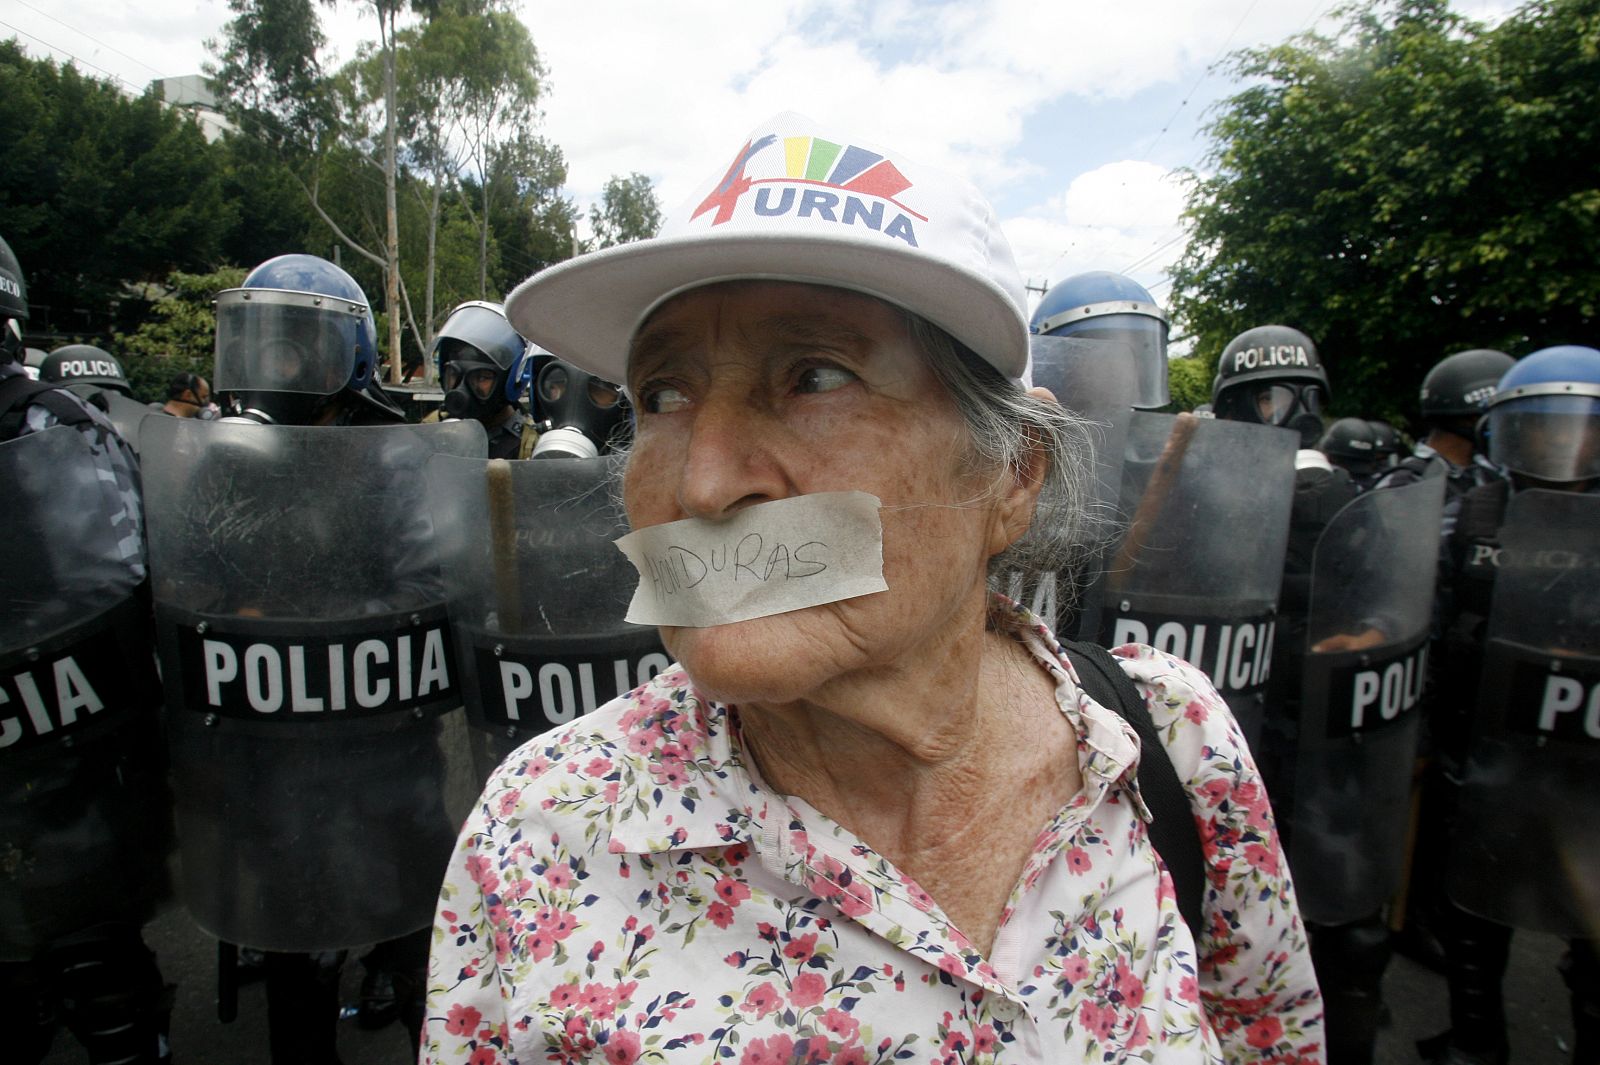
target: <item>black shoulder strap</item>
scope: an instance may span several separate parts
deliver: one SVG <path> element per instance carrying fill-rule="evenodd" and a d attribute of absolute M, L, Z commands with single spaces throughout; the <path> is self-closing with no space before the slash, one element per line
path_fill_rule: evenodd
<path fill-rule="evenodd" d="M 1086 694 L 1096 702 L 1118 712 L 1133 727 L 1142 744 L 1137 776 L 1138 787 L 1153 817 L 1148 830 L 1154 847 L 1165 863 L 1174 883 L 1178 908 L 1198 942 L 1203 929 L 1202 906 L 1206 881 L 1206 868 L 1199 835 L 1186 790 L 1158 734 L 1144 700 L 1115 657 L 1098 645 L 1085 641 L 1063 641 L 1062 646 L 1078 673 Z"/>

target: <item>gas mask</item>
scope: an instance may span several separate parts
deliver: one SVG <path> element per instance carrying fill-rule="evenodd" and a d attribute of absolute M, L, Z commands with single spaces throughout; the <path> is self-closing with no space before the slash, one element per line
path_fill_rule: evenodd
<path fill-rule="evenodd" d="M 547 362 L 540 370 L 534 388 L 545 427 L 534 449 L 532 458 L 591 458 L 609 450 L 612 437 L 626 429 L 629 408 L 617 386 L 558 360 Z"/>
<path fill-rule="evenodd" d="M 454 358 L 444 363 L 441 372 L 441 382 L 446 390 L 443 404 L 446 414 L 453 418 L 489 421 L 509 403 L 504 394 L 504 377 L 502 371 L 493 363 L 462 358 Z"/>
<path fill-rule="evenodd" d="M 1320 383 L 1307 381 L 1279 381 L 1234 387 L 1220 395 L 1216 404 L 1218 414 L 1236 420 L 1283 427 L 1300 433 L 1303 448 L 1314 448 L 1324 429 L 1320 415 L 1325 401 L 1325 389 Z"/>

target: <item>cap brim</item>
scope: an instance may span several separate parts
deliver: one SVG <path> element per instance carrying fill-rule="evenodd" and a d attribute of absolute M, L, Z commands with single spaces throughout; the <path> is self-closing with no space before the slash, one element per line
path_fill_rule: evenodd
<path fill-rule="evenodd" d="M 614 383 L 625 383 L 630 340 L 648 315 L 666 300 L 689 289 L 728 280 L 771 280 L 810 283 L 861 292 L 908 310 L 945 330 L 1013 380 L 1022 378 L 1028 362 L 1028 333 L 1018 308 L 1000 286 L 905 247 L 863 245 L 860 238 L 712 232 L 653 239 L 594 252 L 557 264 L 522 282 L 505 301 L 507 317 L 517 331 L 564 360 Z"/>

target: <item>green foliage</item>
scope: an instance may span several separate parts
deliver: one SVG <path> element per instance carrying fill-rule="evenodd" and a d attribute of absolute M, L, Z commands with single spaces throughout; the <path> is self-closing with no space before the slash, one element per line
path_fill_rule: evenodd
<path fill-rule="evenodd" d="M 36 319 L 29 324 L 36 332 L 94 332 L 103 327 L 126 282 L 158 281 L 174 269 L 209 270 L 236 216 L 224 198 L 218 156 L 186 114 L 164 107 L 151 95 L 131 100 L 111 84 L 84 77 L 73 67 L 27 58 L 15 41 L 0 42 L 0 129 L 7 130 L 5 165 L 0 167 L 0 223 L 25 272 Z"/>
<path fill-rule="evenodd" d="M 207 274 L 172 273 L 166 282 L 166 292 L 153 303 L 149 317 L 130 334 L 114 336 L 112 351 L 119 355 L 136 397 L 146 401 L 165 401 L 167 384 L 178 372 L 191 371 L 213 382 L 215 318 L 212 302 L 218 291 L 240 286 L 248 270 L 227 265 Z"/>
<path fill-rule="evenodd" d="M 592 207 L 591 214 L 596 247 L 603 248 L 651 237 L 658 232 L 662 218 L 661 207 L 650 180 L 645 174 L 635 172 L 627 177 L 613 176 L 604 187 L 601 205 Z"/>
<path fill-rule="evenodd" d="M 1171 410 L 1177 412 L 1192 411 L 1199 405 L 1210 403 L 1213 372 L 1202 359 L 1191 356 L 1169 359 L 1168 364 L 1168 378 L 1171 397 Z"/>
<path fill-rule="evenodd" d="M 1209 128 L 1213 146 L 1204 174 L 1194 175 L 1188 207 L 1193 239 L 1174 273 L 1174 308 L 1209 371 L 1226 342 L 1249 327 L 1276 322 L 1302 329 L 1317 342 L 1330 375 L 1336 414 L 1395 417 L 1413 409 L 1421 377 L 1441 356 L 1467 347 L 1493 347 L 1520 353 L 1556 342 L 1593 342 L 1600 288 L 1600 111 L 1594 107 L 1594 86 L 1600 83 L 1600 0 L 1534 0 L 1492 30 L 1451 13 L 1445 0 L 1374 0 L 1346 11 L 1337 37 L 1305 35 L 1275 47 L 1237 54 L 1233 71 L 1247 86 L 1224 103 Z"/>

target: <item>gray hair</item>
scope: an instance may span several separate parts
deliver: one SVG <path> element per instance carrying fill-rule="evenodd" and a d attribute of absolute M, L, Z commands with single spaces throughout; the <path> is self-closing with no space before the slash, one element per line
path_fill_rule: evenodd
<path fill-rule="evenodd" d="M 1032 395 L 942 329 L 906 311 L 911 337 L 924 353 L 935 376 L 953 400 L 965 424 L 971 444 L 974 472 L 1011 473 L 1023 468 L 1032 449 L 1042 447 L 1048 464 L 1028 533 L 989 561 L 990 590 L 1011 594 L 1053 576 L 1063 609 L 1076 598 L 1092 575 L 1092 565 L 1105 548 L 1112 524 L 1095 503 L 1095 450 L 1099 427 L 1058 404 Z"/>

